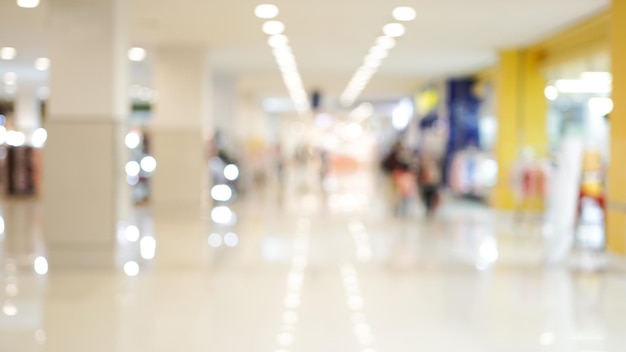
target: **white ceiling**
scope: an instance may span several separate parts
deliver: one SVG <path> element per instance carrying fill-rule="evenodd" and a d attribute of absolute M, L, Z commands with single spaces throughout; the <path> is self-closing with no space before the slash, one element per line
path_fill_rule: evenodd
<path fill-rule="evenodd" d="M 384 92 L 388 94 L 409 93 L 423 82 L 434 77 L 463 75 L 496 63 L 498 49 L 524 46 L 607 8 L 611 0 L 314 0 L 274 0 L 281 10 L 278 19 L 284 22 L 307 88 L 318 87 L 333 95 L 339 95 L 377 36 L 381 35 L 383 25 L 392 21 L 391 12 L 395 6 L 413 6 L 418 12 L 418 19 L 407 24 L 407 33 L 399 42 L 365 91 L 365 96 L 374 96 Z M 253 11 L 259 0 L 128 0 L 130 7 L 130 43 L 150 49 L 163 45 L 198 45 L 206 47 L 211 54 L 211 61 L 215 70 L 230 72 L 238 77 L 244 89 L 279 95 L 286 93 L 261 27 L 263 22 L 255 17 Z M 0 74 L 15 70 L 21 79 L 45 81 L 46 76 L 33 70 L 31 65 L 36 57 L 45 56 L 45 31 L 48 2 L 53 0 L 42 0 L 38 9 L 22 9 L 17 7 L 14 0 L 0 0 L 0 46 L 15 46 L 18 50 L 18 59 L 9 62 L 0 60 Z M 134 72 L 138 80 L 150 70 L 136 66 Z"/>

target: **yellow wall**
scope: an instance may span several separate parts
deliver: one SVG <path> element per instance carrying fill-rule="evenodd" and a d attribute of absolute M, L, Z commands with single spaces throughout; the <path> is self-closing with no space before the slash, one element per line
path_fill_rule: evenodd
<path fill-rule="evenodd" d="M 614 111 L 610 114 L 611 132 L 611 156 L 608 179 L 608 199 L 607 238 L 609 250 L 621 254 L 626 254 L 626 63 L 626 1 L 620 0 L 614 0 L 612 7 L 612 24 L 611 53 L 613 66 L 612 71 L 614 80 L 613 91 Z"/>
<path fill-rule="evenodd" d="M 536 44 L 531 46 L 531 49 L 542 53 L 542 69 L 556 66 L 593 55 L 598 53 L 607 52 L 610 47 L 611 19 L 611 11 L 607 10 L 592 17 L 570 28 L 551 36 Z"/>
<path fill-rule="evenodd" d="M 515 208 L 515 201 L 511 184 L 511 168 L 518 159 L 521 149 L 527 146 L 532 147 L 536 155 L 541 156 L 547 153 L 547 139 L 546 124 L 547 104 L 544 94 L 546 83 L 541 69 L 542 57 L 541 51 L 529 50 L 514 50 L 501 52 L 499 68 L 495 71 L 496 77 L 497 112 L 498 120 L 498 137 L 496 145 L 496 155 L 499 166 L 499 177 L 492 202 L 495 207 L 500 209 L 511 210 Z"/>

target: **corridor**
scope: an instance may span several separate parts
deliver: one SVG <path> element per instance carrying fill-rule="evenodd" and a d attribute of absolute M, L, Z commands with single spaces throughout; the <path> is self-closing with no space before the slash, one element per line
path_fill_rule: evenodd
<path fill-rule="evenodd" d="M 514 351 L 594 352 L 621 351 L 626 341 L 623 326 L 625 313 L 626 273 L 617 262 L 597 271 L 586 269 L 584 260 L 574 260 L 568 265 L 546 265 L 541 224 L 533 218 L 519 222 L 476 203 L 448 199 L 432 221 L 422 220 L 419 207 L 406 219 L 392 216 L 376 186 L 377 180 L 367 173 L 329 180 L 330 190 L 326 195 L 314 187 L 291 185 L 281 196 L 270 188 L 244 197 L 232 205 L 233 222 L 214 226 L 209 210 L 204 220 L 187 217 L 152 217 L 149 208 L 136 208 L 131 230 L 124 226 L 118 237 L 118 271 L 50 270 L 35 258 L 45 254 L 40 231 L 40 206 L 26 201 L 5 202 L 2 213 L 6 229 L 0 240 L 0 304 L 0 351 L 101 352 L 162 351 L 244 351 L 305 352 Z"/>

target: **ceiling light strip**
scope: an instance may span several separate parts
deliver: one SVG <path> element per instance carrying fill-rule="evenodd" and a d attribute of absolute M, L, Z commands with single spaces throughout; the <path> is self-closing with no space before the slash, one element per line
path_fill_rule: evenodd
<path fill-rule="evenodd" d="M 286 87 L 297 112 L 301 115 L 310 114 L 310 106 L 308 97 L 301 78 L 293 51 L 289 44 L 289 39 L 284 33 L 285 27 L 282 22 L 275 20 L 271 20 L 264 23 L 263 28 L 264 33 L 269 35 L 268 44 L 272 49 L 276 61 L 282 75 L 283 81 Z M 276 17 L 279 12 L 278 8 L 273 5 L 264 4 L 258 6 L 255 12 L 257 17 L 267 19 Z M 273 11 L 267 11 L 268 8 Z M 264 8 L 265 11 L 259 10 Z"/>
<path fill-rule="evenodd" d="M 385 58 L 387 58 L 391 49 L 396 46 L 396 39 L 404 35 L 406 30 L 404 25 L 400 23 L 395 22 L 387 24 L 383 27 L 383 35 L 378 38 L 363 60 L 363 64 L 359 67 L 340 97 L 340 101 L 344 106 L 349 107 L 353 105 L 359 97 L 373 76 L 382 64 Z M 393 10 L 393 17 L 398 21 L 410 21 L 415 19 L 416 15 L 414 9 L 407 7 L 400 7 Z"/>

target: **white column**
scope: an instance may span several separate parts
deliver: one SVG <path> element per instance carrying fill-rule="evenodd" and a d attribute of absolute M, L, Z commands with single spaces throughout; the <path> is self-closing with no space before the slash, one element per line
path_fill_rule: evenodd
<path fill-rule="evenodd" d="M 209 93 L 210 80 L 205 50 L 200 48 L 169 47 L 157 49 L 155 59 L 155 86 L 158 96 L 158 100 L 155 106 L 151 130 L 151 143 L 152 153 L 157 161 L 157 168 L 152 181 L 151 197 L 153 209 L 157 215 L 183 215 L 198 216 L 207 199 L 206 190 L 209 180 L 206 170 L 206 158 L 205 127 L 209 125 Z"/>
<path fill-rule="evenodd" d="M 49 53 L 51 61 L 49 116 L 46 126 L 49 136 L 44 152 L 43 177 L 44 234 L 48 248 L 51 270 L 58 266 L 82 267 L 88 266 L 111 267 L 115 264 L 116 232 L 119 220 L 125 217 L 130 205 L 129 189 L 124 180 L 124 164 L 127 160 L 127 154 L 123 143 L 124 121 L 129 112 L 127 97 L 127 77 L 125 0 L 54 0 L 49 3 Z"/>
<path fill-rule="evenodd" d="M 37 87 L 32 85 L 20 85 L 17 91 L 17 95 L 15 103 L 15 129 L 26 134 L 26 136 L 30 136 L 32 132 L 41 126 L 41 102 L 37 93 Z"/>
<path fill-rule="evenodd" d="M 224 145 L 222 146 L 231 157 L 240 157 L 234 154 L 239 151 L 236 129 L 238 120 L 237 115 L 238 94 L 236 81 L 233 76 L 225 74 L 216 73 L 212 75 L 212 108 L 213 124 L 214 128 L 222 134 Z"/>

